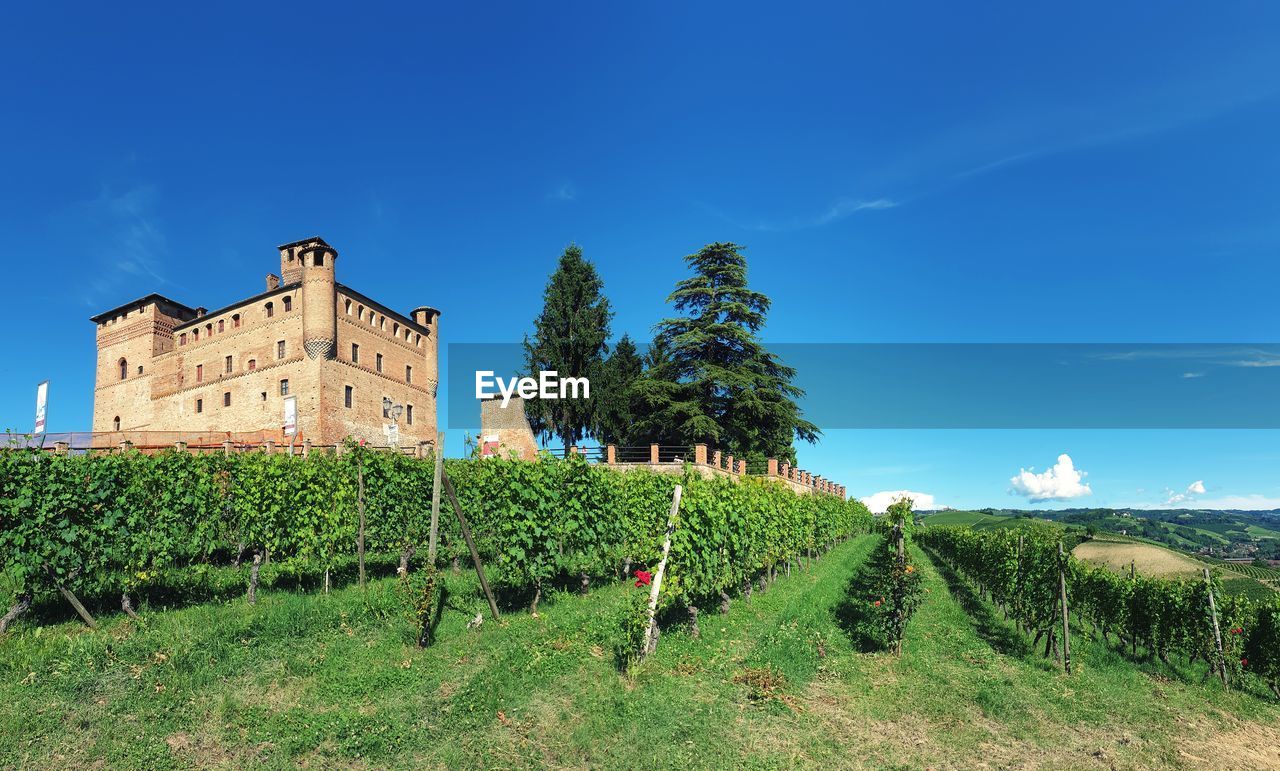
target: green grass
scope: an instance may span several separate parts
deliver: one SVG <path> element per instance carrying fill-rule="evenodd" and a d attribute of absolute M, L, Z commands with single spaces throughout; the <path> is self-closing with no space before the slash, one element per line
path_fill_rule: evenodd
<path fill-rule="evenodd" d="M 982 524 L 1005 520 L 1010 518 L 988 514 L 983 512 L 969 511 L 945 511 L 928 515 L 922 519 L 928 525 L 954 525 L 975 527 Z"/>
<path fill-rule="evenodd" d="M 375 767 L 499 767 L 712 768 L 996 766 L 1089 767 L 1200 767 L 1207 763 L 1251 767 L 1280 764 L 1280 705 L 1199 681 L 1203 673 L 1135 662 L 1079 635 L 1074 650 L 1078 673 L 1069 677 L 1041 658 L 961 582 L 917 554 L 928 595 L 908 628 L 904 656 L 858 652 L 845 629 L 860 603 L 847 601 L 846 586 L 875 539 L 864 537 L 839 546 L 807 571 L 794 571 L 748 603 L 736 599 L 728 615 L 703 609 L 700 640 L 674 626 L 663 634 L 658 653 L 629 676 L 618 673 L 609 650 L 616 611 L 634 588 L 618 583 L 583 595 L 555 594 L 535 617 L 519 611 L 469 632 L 464 622 L 483 608 L 469 575 L 448 576 L 452 599 L 433 648 L 418 650 L 400 612 L 392 578 L 373 581 L 366 598 L 353 586 L 328 595 L 268 590 L 255 608 L 237 598 L 174 610 L 145 612 L 143 624 L 108 616 L 97 633 L 68 622 L 42 628 L 24 624 L 0 642 L 0 767 Z"/>

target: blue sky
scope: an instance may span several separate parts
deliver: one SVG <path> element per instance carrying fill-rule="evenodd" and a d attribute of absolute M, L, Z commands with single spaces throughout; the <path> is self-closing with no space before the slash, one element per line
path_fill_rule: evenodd
<path fill-rule="evenodd" d="M 92 405 L 93 313 L 155 290 L 190 305 L 221 306 L 258 290 L 280 243 L 319 233 L 340 250 L 339 279 L 402 310 L 426 303 L 442 308 L 446 342 L 510 342 L 528 330 L 554 258 L 572 240 L 596 261 L 618 313 L 613 329 L 646 339 L 688 254 L 711 240 L 746 244 L 752 283 L 775 299 L 765 339 L 776 342 L 1260 343 L 1279 339 L 1280 240 L 1280 8 L 1263 4 L 1074 5 L 1069 8 L 963 8 L 953 4 L 762 5 L 697 3 L 624 7 L 588 3 L 333 7 L 260 3 L 194 11 L 164 5 L 7 8 L 0 57 L 0 255 L 8 284 L 8 323 L 0 327 L 0 425 L 29 429 L 36 381 L 51 379 L 50 431 L 87 427 Z M 833 430 L 800 461 L 862 494 L 908 488 L 953 506 L 1026 505 L 1030 496 L 1010 480 L 1025 468 L 1042 474 L 1065 452 L 1087 475 L 1074 487 L 1049 480 L 1047 488 L 1091 494 L 1034 505 L 1157 505 L 1203 481 L 1194 503 L 1280 506 L 1280 431 L 1172 430 Z M 945 381 L 945 371 L 883 374 Z"/>

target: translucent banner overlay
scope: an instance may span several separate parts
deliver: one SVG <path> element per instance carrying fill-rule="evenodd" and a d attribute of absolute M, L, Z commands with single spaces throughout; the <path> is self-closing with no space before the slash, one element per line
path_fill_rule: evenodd
<path fill-rule="evenodd" d="M 1280 344 L 919 344 L 769 343 L 768 349 L 797 372 L 793 382 L 807 393 L 800 402 L 806 417 L 823 429 L 872 428 L 1047 428 L 1134 428 L 1280 428 Z M 460 429 L 479 427 L 479 402 L 475 399 L 476 371 L 491 371 L 504 378 L 531 374 L 523 371 L 524 354 L 521 344 L 457 344 L 447 346 L 447 428 Z"/>

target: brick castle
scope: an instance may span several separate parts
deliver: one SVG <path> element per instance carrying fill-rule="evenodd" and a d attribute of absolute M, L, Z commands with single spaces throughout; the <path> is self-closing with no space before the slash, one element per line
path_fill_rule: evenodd
<path fill-rule="evenodd" d="M 265 291 L 213 312 L 187 306 L 154 293 L 91 318 L 97 327 L 97 361 L 93 424 L 94 432 L 257 432 L 282 437 L 286 398 L 295 398 L 298 437 L 322 444 L 336 444 L 348 436 L 379 445 L 387 444 L 386 425 L 396 423 L 401 446 L 435 441 L 439 310 L 423 306 L 404 316 L 335 280 L 336 250 L 318 237 L 279 246 L 280 275 L 267 274 Z M 402 407 L 398 420 L 383 410 L 386 398 Z"/>

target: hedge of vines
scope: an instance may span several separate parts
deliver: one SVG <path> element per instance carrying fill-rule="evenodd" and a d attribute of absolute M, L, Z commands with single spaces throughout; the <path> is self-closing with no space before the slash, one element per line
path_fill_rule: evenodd
<path fill-rule="evenodd" d="M 1164 579 L 1123 576 L 1105 568 L 1092 566 L 1068 555 L 1060 562 L 1058 551 L 1060 533 L 1050 528 L 1035 527 L 977 532 L 969 528 L 940 526 L 920 529 L 916 537 L 976 583 L 980 591 L 1002 607 L 1026 631 L 1048 638 L 1047 651 L 1060 621 L 1058 571 L 1061 563 L 1066 575 L 1070 612 L 1089 623 L 1108 642 L 1112 634 L 1133 653 L 1139 645 L 1166 662 L 1175 653 L 1204 661 L 1217 671 L 1217 647 L 1207 594 L 1213 586 L 1227 674 L 1235 681 L 1246 673 L 1257 676 L 1280 697 L 1280 594 L 1261 603 L 1222 593 L 1216 575 L 1207 583 L 1202 579 Z"/>
<path fill-rule="evenodd" d="M 338 456 L 313 451 L 307 458 L 257 452 L 200 455 L 173 451 L 157 454 L 58 455 L 21 449 L 0 451 L 0 567 L 23 595 L 39 597 L 58 583 L 79 590 L 129 593 L 165 572 L 200 565 L 237 563 L 255 553 L 274 562 L 302 562 L 327 568 L 340 556 L 355 553 L 357 473 L 364 477 L 367 549 L 377 551 L 425 554 L 432 495 L 433 461 L 353 448 Z M 663 595 L 690 604 L 734 591 L 756 576 L 868 526 L 870 516 L 862 504 L 824 495 L 796 495 L 780 484 L 748 479 L 741 482 L 635 471 L 624 473 L 591 465 L 582 459 L 445 461 L 492 582 L 509 591 L 536 594 L 549 585 L 616 576 L 656 561 L 675 483 L 685 485 L 684 500 Z M 441 511 L 441 562 L 469 559 L 446 499 Z"/>

